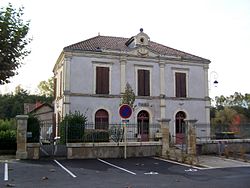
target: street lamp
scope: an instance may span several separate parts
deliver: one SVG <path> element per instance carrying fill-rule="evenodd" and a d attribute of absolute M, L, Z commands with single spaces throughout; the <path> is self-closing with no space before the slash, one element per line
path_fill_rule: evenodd
<path fill-rule="evenodd" d="M 218 83 L 219 83 L 217 79 L 218 79 L 218 73 L 214 71 L 210 72 L 210 90 L 212 86 L 212 82 L 214 86 L 217 87 Z M 213 79 L 213 83 L 212 81 Z"/>

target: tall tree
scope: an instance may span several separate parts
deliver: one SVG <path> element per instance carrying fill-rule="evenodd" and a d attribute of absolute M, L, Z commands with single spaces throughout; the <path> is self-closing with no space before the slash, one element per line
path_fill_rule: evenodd
<path fill-rule="evenodd" d="M 41 81 L 38 86 L 39 91 L 40 89 L 40 94 L 43 95 L 47 96 L 48 97 L 52 97 L 54 92 L 54 87 L 53 78 L 50 78 L 46 81 Z"/>
<path fill-rule="evenodd" d="M 24 8 L 22 7 L 17 10 L 9 3 L 8 7 L 2 8 L 4 7 L 0 8 L 0 85 L 10 82 L 9 78 L 17 74 L 17 69 L 21 66 L 23 58 L 31 52 L 25 48 L 29 44 L 31 39 L 26 37 L 29 30 L 29 21 L 25 22 L 22 18 Z"/>

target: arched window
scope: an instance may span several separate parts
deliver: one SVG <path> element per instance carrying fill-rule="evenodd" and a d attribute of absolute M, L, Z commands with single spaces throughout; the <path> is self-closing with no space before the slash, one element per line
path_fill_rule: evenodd
<path fill-rule="evenodd" d="M 95 129 L 101 129 L 108 130 L 109 124 L 109 115 L 107 111 L 102 109 L 98 110 L 95 114 Z"/>

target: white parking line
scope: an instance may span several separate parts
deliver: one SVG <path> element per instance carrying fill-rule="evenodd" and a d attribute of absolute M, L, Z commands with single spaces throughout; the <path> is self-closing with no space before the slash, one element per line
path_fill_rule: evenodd
<path fill-rule="evenodd" d="M 64 170 L 68 173 L 74 178 L 78 177 L 75 175 L 69 170 L 56 160 L 53 161 L 56 163 Z"/>
<path fill-rule="evenodd" d="M 191 167 L 195 169 L 202 170 L 206 169 L 204 168 L 202 168 L 195 166 L 182 163 L 181 163 L 174 161 L 169 160 L 156 157 L 152 157 L 155 159 L 167 162 L 174 164 L 175 164 L 187 167 Z"/>
<path fill-rule="evenodd" d="M 98 159 L 99 161 L 111 166 L 126 172 L 131 174 L 135 175 L 137 174 L 133 172 L 123 168 L 110 163 L 101 159 Z"/>
<path fill-rule="evenodd" d="M 4 166 L 4 181 L 8 181 L 8 165 L 7 161 L 5 161 Z"/>

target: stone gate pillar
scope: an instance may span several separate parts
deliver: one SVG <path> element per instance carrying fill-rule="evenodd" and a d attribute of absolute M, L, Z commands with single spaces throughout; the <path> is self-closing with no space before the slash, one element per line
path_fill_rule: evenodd
<path fill-rule="evenodd" d="M 16 158 L 19 159 L 27 159 L 27 125 L 28 115 L 18 115 L 16 116 L 17 126 L 17 134 L 16 138 L 17 144 Z"/>
<path fill-rule="evenodd" d="M 170 146 L 169 139 L 169 123 L 170 119 L 161 119 L 157 121 L 160 123 L 162 136 L 162 156 L 167 156 L 167 154 L 169 151 L 169 144 Z"/>
<path fill-rule="evenodd" d="M 191 155 L 196 155 L 196 133 L 195 122 L 196 124 L 197 120 L 185 120 L 185 121 L 187 125 L 187 153 Z"/>

